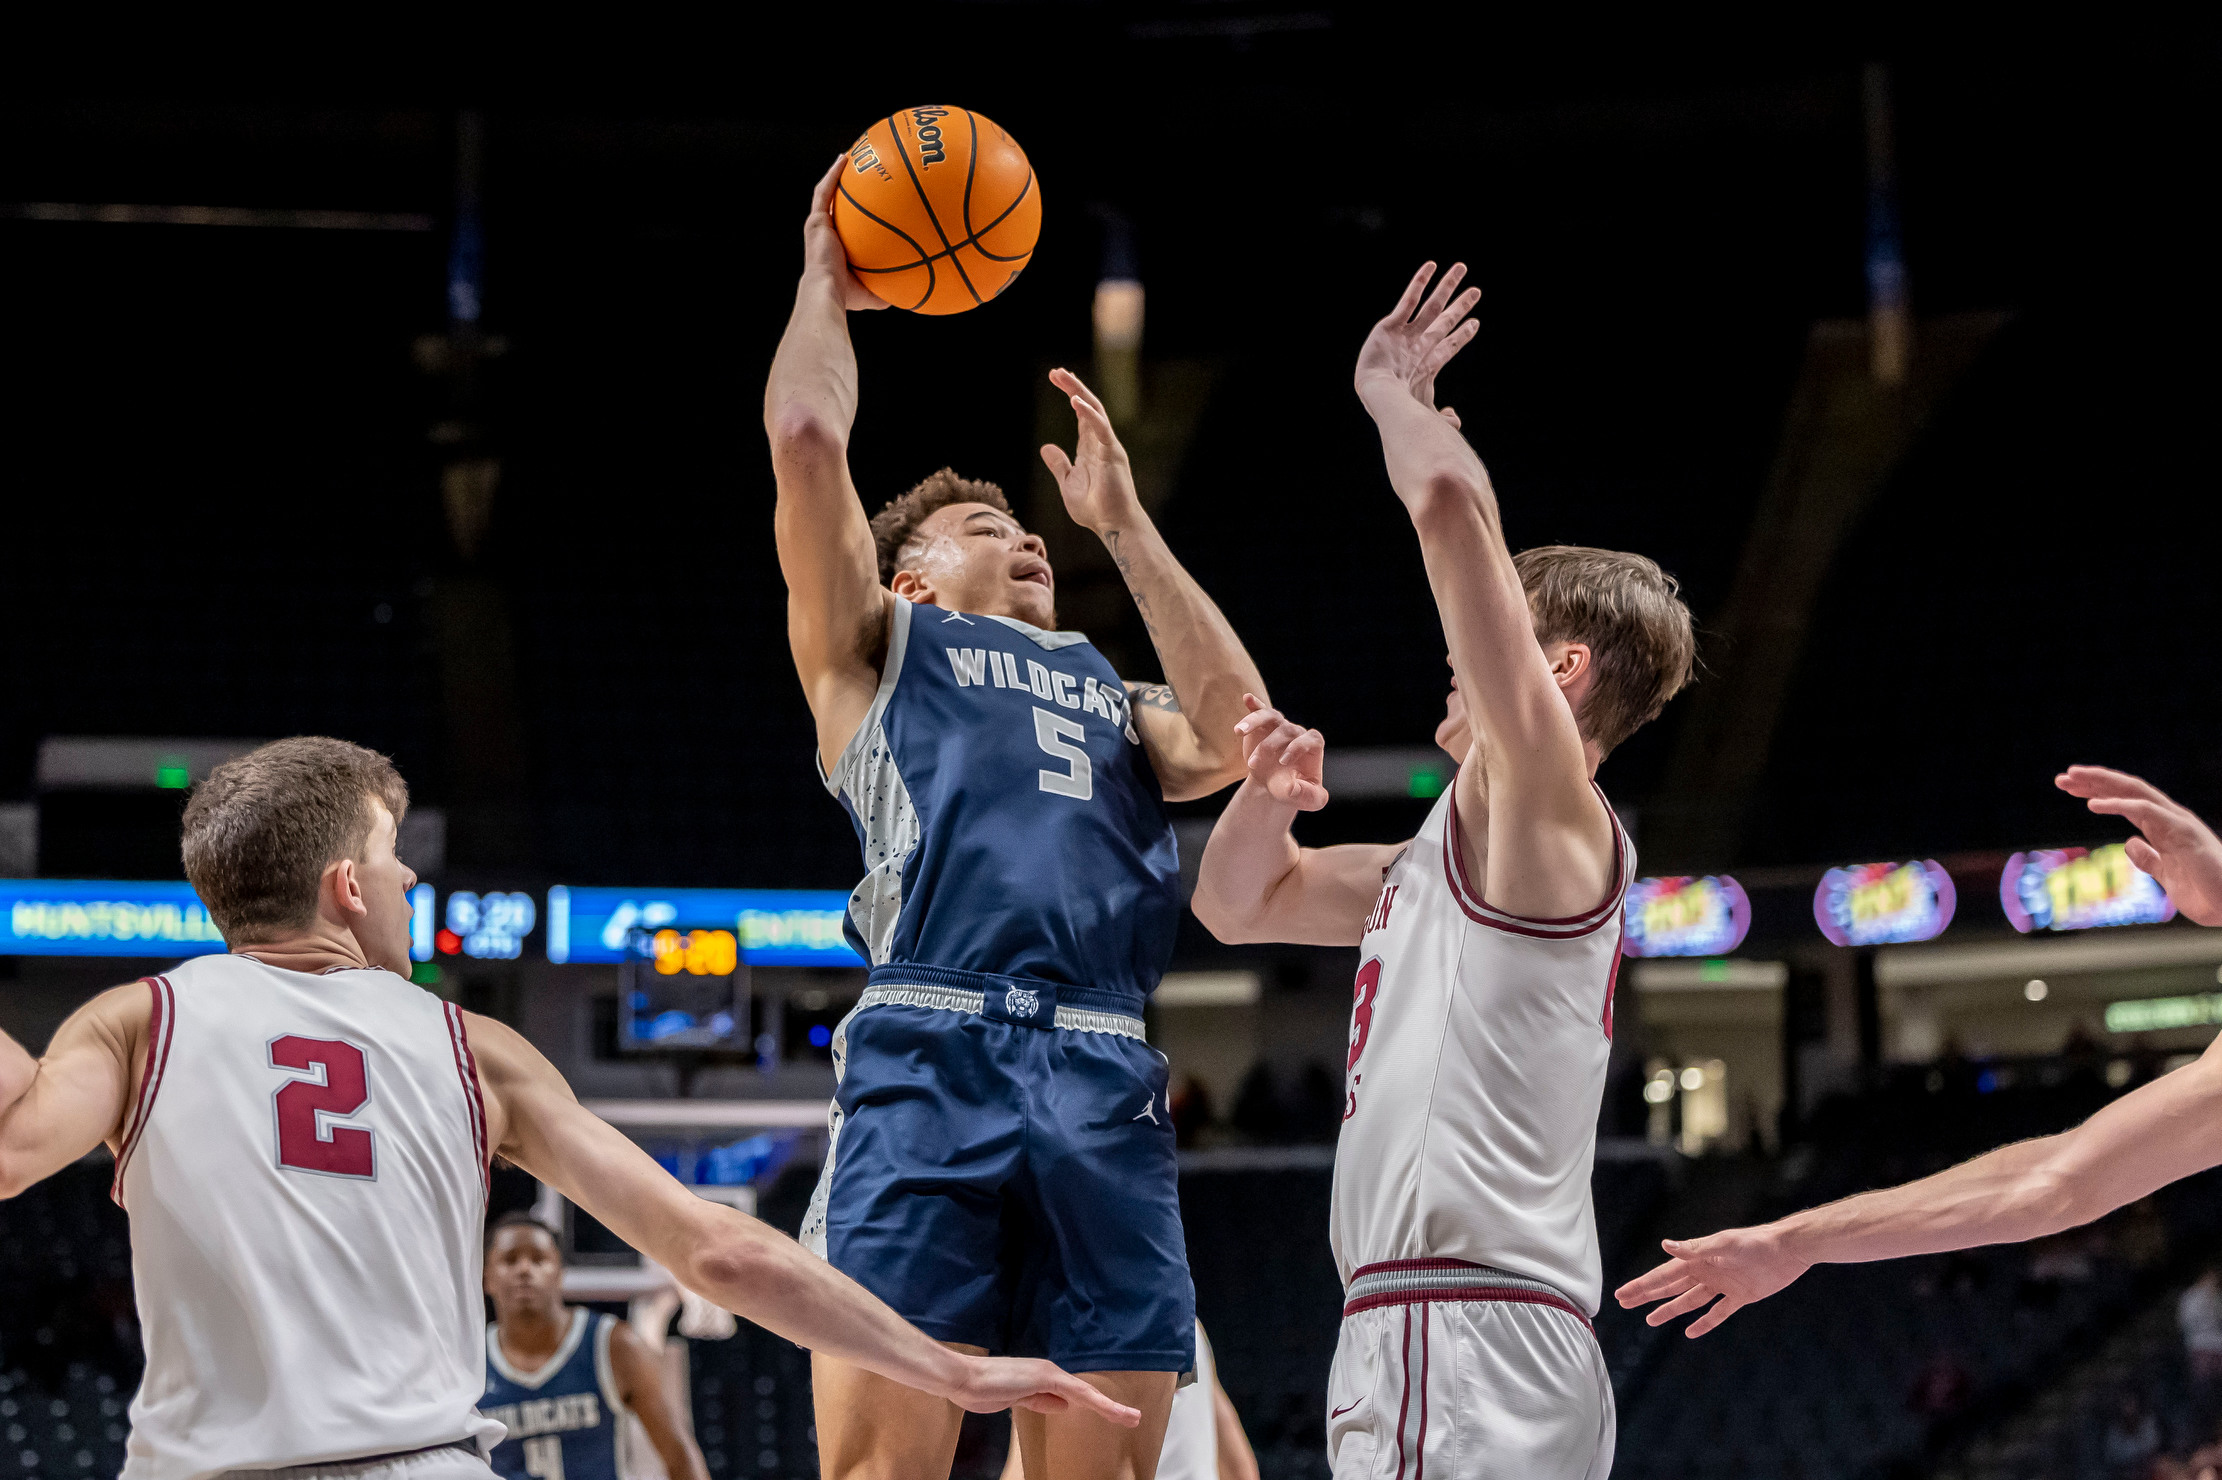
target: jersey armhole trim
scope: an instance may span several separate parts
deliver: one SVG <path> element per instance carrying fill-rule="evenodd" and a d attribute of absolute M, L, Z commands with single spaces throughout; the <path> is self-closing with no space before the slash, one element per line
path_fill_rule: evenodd
<path fill-rule="evenodd" d="M 490 1197 L 490 1171 L 488 1137 L 482 1089 L 460 1009 L 453 1002 L 444 1002 L 442 1006 L 449 1032 L 457 1070 L 462 1084 L 475 1150 L 483 1197 Z"/>
<path fill-rule="evenodd" d="M 1585 914 L 1559 918 L 1519 916 L 1489 905 L 1467 873 L 1454 782 L 1445 792 L 1449 802 L 1444 845 L 1444 869 L 1453 896 L 1470 920 L 1513 934 L 1544 939 L 1572 939 L 1593 933 L 1618 911 L 1628 886 L 1629 852 L 1620 821 L 1593 779 L 1592 787 L 1611 824 L 1614 843 L 1612 875 L 1606 896 Z"/>
<path fill-rule="evenodd" d="M 821 757 L 813 752 L 813 764 L 825 789 L 837 798 L 842 794 L 857 758 L 869 743 L 869 738 L 877 728 L 893 695 L 905 659 L 913 606 L 906 598 L 896 595 L 890 617 L 888 650 L 880 682 L 870 706 L 851 739 L 828 773 Z"/>
<path fill-rule="evenodd" d="M 618 1317 L 604 1314 L 597 1317 L 594 1339 L 594 1365 L 598 1384 L 604 1401 L 610 1411 L 612 1424 L 621 1424 L 623 1416 L 631 1411 L 624 1403 L 616 1381 L 612 1356 L 612 1346 Z"/>
<path fill-rule="evenodd" d="M 174 989 L 165 976 L 142 977 L 150 990 L 151 1005 L 146 1063 L 137 1098 L 118 1154 L 111 1189 L 111 1199 L 120 1207 L 124 1206 L 123 1184 L 126 1169 L 144 1131 L 161 1084 L 174 1035 L 175 1015 Z"/>

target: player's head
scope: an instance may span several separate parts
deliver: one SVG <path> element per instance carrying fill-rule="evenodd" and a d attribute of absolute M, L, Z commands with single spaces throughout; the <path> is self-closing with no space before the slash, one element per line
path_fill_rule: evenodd
<path fill-rule="evenodd" d="M 270 743 L 218 767 L 195 788 L 183 816 L 182 850 L 185 873 L 233 949 L 277 941 L 320 925 L 352 934 L 367 962 L 405 975 L 410 971 L 409 895 L 416 877 L 395 853 L 398 828 L 408 806 L 408 788 L 389 760 L 361 746 L 324 737 L 297 737 Z"/>
<path fill-rule="evenodd" d="M 1537 637 L 1585 741 L 1594 745 L 1600 759 L 1658 714 L 1692 676 L 1696 660 L 1692 617 L 1680 598 L 1678 582 L 1647 557 L 1631 553 L 1578 546 L 1545 546 L 1523 551 L 1513 560 L 1525 589 Z M 1471 732 L 1455 680 L 1436 742 L 1462 761 L 1470 748 Z"/>
<path fill-rule="evenodd" d="M 483 1278 L 485 1291 L 495 1304 L 497 1319 L 505 1319 L 514 1312 L 561 1307 L 564 1263 L 560 1242 L 553 1229 L 528 1212 L 514 1211 L 497 1216 L 488 1226 Z"/>
<path fill-rule="evenodd" d="M 1013 617 L 1044 629 L 1055 627 L 1054 579 L 1042 541 L 1022 528 L 997 484 L 961 478 L 945 467 L 890 503 L 871 521 L 882 581 L 905 598 L 954 610 Z"/>

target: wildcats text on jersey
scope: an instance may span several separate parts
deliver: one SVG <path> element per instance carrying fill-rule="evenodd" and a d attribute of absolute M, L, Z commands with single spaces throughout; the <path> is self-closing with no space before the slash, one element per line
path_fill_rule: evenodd
<path fill-rule="evenodd" d="M 999 649 L 945 648 L 958 688 L 976 687 L 1012 690 L 1055 703 L 1064 709 L 1097 714 L 1120 730 L 1131 745 L 1141 743 L 1132 723 L 1130 702 L 1124 690 L 1101 683 L 1092 675 L 1078 677 L 1030 658 L 1025 660 L 1025 675 L 1019 673 L 1019 659 Z"/>
<path fill-rule="evenodd" d="M 596 1392 L 578 1392 L 542 1399 L 530 1399 L 480 1410 L 484 1416 L 504 1424 L 511 1439 L 597 1428 L 603 1423 L 603 1406 Z"/>

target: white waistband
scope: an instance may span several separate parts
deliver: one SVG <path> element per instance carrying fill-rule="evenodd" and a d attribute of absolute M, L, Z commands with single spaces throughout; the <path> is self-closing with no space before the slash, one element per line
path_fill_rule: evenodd
<path fill-rule="evenodd" d="M 868 987 L 858 1000 L 858 1009 L 880 1005 L 899 1005 L 960 1012 L 981 1013 L 985 1006 L 984 992 L 936 985 L 912 984 L 881 984 Z M 1059 1005 L 1054 1012 L 1054 1027 L 1076 1031 L 1105 1033 L 1147 1041 L 1143 1020 L 1124 1014 Z"/>

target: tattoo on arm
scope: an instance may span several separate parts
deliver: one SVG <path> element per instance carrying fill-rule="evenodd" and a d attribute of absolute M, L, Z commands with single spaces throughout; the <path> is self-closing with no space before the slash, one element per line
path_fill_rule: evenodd
<path fill-rule="evenodd" d="M 1153 644 L 1157 641 L 1158 635 L 1152 616 L 1149 599 L 1146 594 L 1135 588 L 1129 560 L 1120 551 L 1120 530 L 1107 530 L 1103 536 L 1116 567 L 1127 584 Z"/>
<path fill-rule="evenodd" d="M 1175 713 L 1181 712 L 1181 707 L 1175 692 L 1169 685 L 1151 683 L 1129 685 L 1130 700 L 1135 704 Z"/>

